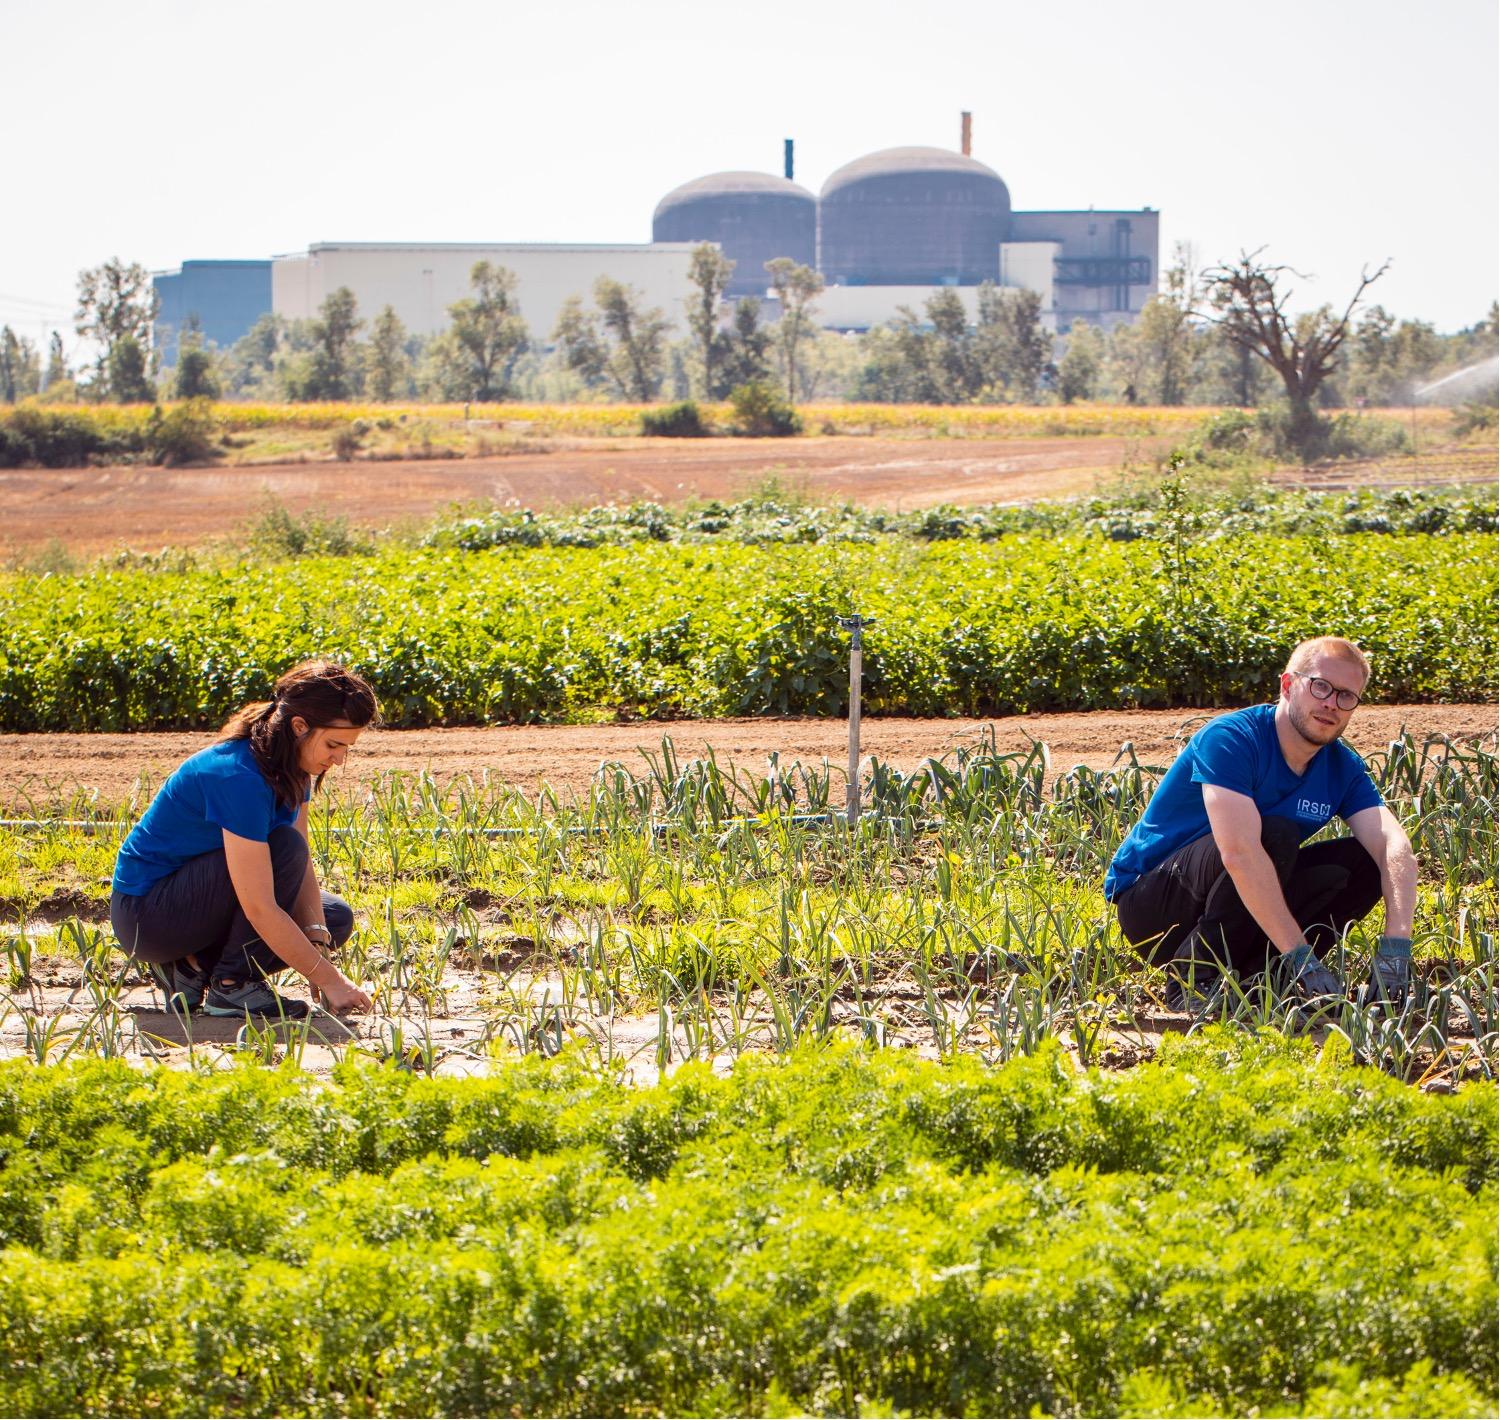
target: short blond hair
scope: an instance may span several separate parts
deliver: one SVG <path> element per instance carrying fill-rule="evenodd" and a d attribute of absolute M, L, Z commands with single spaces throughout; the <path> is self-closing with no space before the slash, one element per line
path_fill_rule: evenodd
<path fill-rule="evenodd" d="M 1367 683 L 1371 674 L 1371 664 L 1365 652 L 1353 642 L 1338 636 L 1321 636 L 1302 641 L 1293 649 L 1285 668 L 1287 672 L 1307 672 L 1317 658 L 1325 656 L 1346 661 L 1359 666 Z"/>

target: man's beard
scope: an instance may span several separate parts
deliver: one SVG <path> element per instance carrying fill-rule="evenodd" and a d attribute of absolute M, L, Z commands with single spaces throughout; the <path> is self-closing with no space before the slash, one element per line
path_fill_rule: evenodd
<path fill-rule="evenodd" d="M 1299 708 L 1288 702 L 1288 716 L 1291 726 L 1304 740 L 1321 746 L 1331 743 L 1339 737 L 1340 729 L 1337 724 L 1330 726 L 1322 724 L 1313 719 L 1310 713 Z"/>

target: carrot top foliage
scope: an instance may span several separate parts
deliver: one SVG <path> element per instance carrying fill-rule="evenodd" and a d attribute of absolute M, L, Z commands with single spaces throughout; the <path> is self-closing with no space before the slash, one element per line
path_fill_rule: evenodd
<path fill-rule="evenodd" d="M 637 1414 L 685 1413 L 1160 1414 L 1483 1414 L 1495 1391 L 1495 1113 L 1488 1088 L 1429 1098 L 1307 1045 L 1208 1032 L 1124 1077 L 1077 1071 L 1053 1048 L 995 1069 L 845 1049 L 739 1063 L 727 1079 L 692 1065 L 654 1089 L 632 1092 L 568 1059 L 522 1061 L 485 1080 L 422 1080 L 389 1068 L 345 1066 L 330 1086 L 287 1071 L 141 1072 L 113 1062 L 0 1070 L 1 1407 L 6 1413 Z"/>

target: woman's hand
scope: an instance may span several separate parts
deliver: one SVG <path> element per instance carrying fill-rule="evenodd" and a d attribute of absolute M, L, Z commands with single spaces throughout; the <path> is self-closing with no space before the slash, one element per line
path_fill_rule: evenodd
<path fill-rule="evenodd" d="M 349 982 L 341 973 L 334 972 L 336 980 L 330 984 L 319 985 L 316 990 L 326 1008 L 335 1013 L 355 1012 L 368 1013 L 372 1008 L 371 998 L 365 991 Z"/>

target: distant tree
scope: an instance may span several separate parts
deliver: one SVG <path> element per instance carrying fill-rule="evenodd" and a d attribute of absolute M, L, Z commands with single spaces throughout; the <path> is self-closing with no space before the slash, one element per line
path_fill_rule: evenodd
<path fill-rule="evenodd" d="M 43 390 L 49 390 L 54 387 L 71 381 L 72 375 L 66 359 L 61 333 L 54 330 L 50 336 L 47 365 L 42 384 Z"/>
<path fill-rule="evenodd" d="M 594 286 L 595 312 L 587 311 L 578 297 L 570 297 L 562 306 L 553 335 L 568 368 L 576 372 L 591 389 L 607 385 L 623 400 L 644 402 L 656 398 L 665 374 L 667 353 L 665 337 L 668 325 L 660 308 L 643 308 L 639 292 L 608 277 L 599 277 Z"/>
<path fill-rule="evenodd" d="M 1096 396 L 1104 362 L 1105 342 L 1099 330 L 1086 320 L 1075 319 L 1068 338 L 1066 348 L 1058 366 L 1058 393 L 1064 404 L 1092 399 Z"/>
<path fill-rule="evenodd" d="M 824 290 L 824 280 L 818 272 L 787 257 L 779 257 L 765 263 L 772 289 L 778 302 L 780 314 L 776 329 L 777 343 L 786 377 L 788 400 L 797 399 L 798 353 L 806 335 L 813 329 L 811 315 L 814 300 Z"/>
<path fill-rule="evenodd" d="M 914 341 L 920 339 L 920 323 L 909 309 L 901 308 L 895 321 L 871 331 L 861 338 L 859 366 L 853 380 L 852 395 L 858 400 L 882 403 L 920 403 L 925 377 L 925 365 L 914 357 Z"/>
<path fill-rule="evenodd" d="M 638 291 L 602 276 L 595 284 L 595 297 L 605 330 L 615 339 L 615 354 L 611 363 L 623 372 L 622 382 L 630 399 L 646 401 L 655 398 L 662 381 L 665 363 L 665 337 L 668 324 L 659 308 L 642 308 Z"/>
<path fill-rule="evenodd" d="M 925 362 L 927 380 L 933 402 L 954 404 L 969 402 L 978 395 L 984 383 L 984 374 L 977 350 L 979 339 L 976 328 L 970 325 L 968 314 L 956 290 L 943 289 L 927 299 L 925 309 L 930 326 L 930 337 L 925 343 Z"/>
<path fill-rule="evenodd" d="M 975 328 L 971 326 L 961 298 L 952 290 L 941 290 L 928 298 L 921 314 L 906 306 L 898 307 L 896 316 L 886 325 L 883 341 L 876 343 L 877 363 L 867 363 L 861 378 L 866 389 L 882 384 L 891 392 L 884 397 L 893 401 L 940 404 L 968 402 L 977 395 L 985 380 Z"/>
<path fill-rule="evenodd" d="M 0 401 L 10 404 L 39 392 L 40 380 L 40 361 L 34 344 L 26 338 L 16 334 L 7 324 L 0 331 Z"/>
<path fill-rule="evenodd" d="M 1184 404 L 1193 377 L 1199 334 L 1193 319 L 1201 295 L 1194 268 L 1192 249 L 1187 243 L 1177 243 L 1173 262 L 1165 274 L 1164 289 L 1149 298 L 1136 321 L 1138 351 L 1140 358 L 1137 385 L 1147 403 L 1173 406 Z"/>
<path fill-rule="evenodd" d="M 771 340 L 770 334 L 760 323 L 760 302 L 752 297 L 744 297 L 735 306 L 733 322 L 719 367 L 719 388 L 726 392 L 742 385 L 765 379 L 769 372 L 768 354 Z"/>
<path fill-rule="evenodd" d="M 720 362 L 728 353 L 729 339 L 721 329 L 721 305 L 736 262 L 725 257 L 716 245 L 702 242 L 693 249 L 689 270 L 689 279 L 693 289 L 687 304 L 688 325 L 701 363 L 703 397 L 714 398 L 721 396 L 715 377 Z"/>
<path fill-rule="evenodd" d="M 561 307 L 552 335 L 566 367 L 578 374 L 589 389 L 601 388 L 610 378 L 609 352 L 600 333 L 597 317 L 585 308 L 581 298 L 575 295 L 567 298 Z"/>
<path fill-rule="evenodd" d="M 899 402 L 958 404 L 982 400 L 1034 400 L 1044 372 L 1050 368 L 1053 341 L 1040 322 L 1040 298 L 1037 293 L 983 283 L 977 291 L 978 318 L 973 324 L 957 291 L 940 289 L 927 299 L 921 314 L 903 305 L 890 323 L 866 336 L 854 385 L 858 397 Z"/>
<path fill-rule="evenodd" d="M 201 346 L 193 345 L 180 349 L 173 385 L 173 396 L 178 399 L 202 398 L 217 399 L 221 392 L 221 387 L 217 376 L 216 363 L 211 353 Z"/>
<path fill-rule="evenodd" d="M 219 398 L 221 388 L 214 357 L 204 346 L 201 326 L 196 317 L 191 317 L 180 336 L 172 393 L 176 399 Z"/>
<path fill-rule="evenodd" d="M 1406 320 L 1399 321 L 1377 304 L 1362 315 L 1345 350 L 1348 356 L 1347 393 L 1357 400 L 1374 404 L 1389 404 L 1407 400 L 1445 360 L 1446 341 L 1426 322 Z"/>
<path fill-rule="evenodd" d="M 1044 372 L 1049 369 L 1053 342 L 1040 321 L 1041 297 L 1037 292 L 1020 288 L 1001 289 L 986 281 L 978 290 L 977 358 L 981 364 L 987 385 L 999 385 L 1007 399 L 1024 403 L 1035 402 Z"/>
<path fill-rule="evenodd" d="M 1230 342 L 1219 327 L 1209 325 L 1200 330 L 1195 380 L 1191 402 L 1205 404 L 1225 404 L 1248 408 L 1256 407 L 1273 398 L 1278 383 L 1269 367 L 1245 349 Z"/>
<path fill-rule="evenodd" d="M 118 403 L 141 403 L 156 399 L 156 391 L 149 377 L 147 352 L 134 335 L 125 334 L 119 337 L 110 348 L 106 373 L 106 384 L 109 397 Z"/>
<path fill-rule="evenodd" d="M 233 344 L 223 358 L 223 371 L 225 386 L 232 394 L 243 394 L 267 388 L 272 382 L 287 330 L 287 322 L 272 313 L 266 313 L 257 319 L 248 332 Z"/>
<path fill-rule="evenodd" d="M 1231 342 L 1269 365 L 1281 380 L 1289 408 L 1287 439 L 1293 451 L 1310 454 L 1321 442 L 1323 427 L 1314 407 L 1321 386 L 1338 368 L 1341 350 L 1349 334 L 1351 318 L 1365 291 L 1388 270 L 1388 261 L 1372 273 L 1363 269 L 1359 284 L 1340 315 L 1329 304 L 1297 317 L 1286 314 L 1291 291 L 1286 278 L 1299 276 L 1291 267 L 1261 263 L 1261 249 L 1244 253 L 1235 264 L 1222 264 L 1204 271 L 1209 316 Z"/>
<path fill-rule="evenodd" d="M 318 319 L 312 323 L 311 332 L 314 343 L 301 397 L 310 400 L 345 400 L 354 393 L 356 335 L 362 323 L 358 316 L 356 298 L 348 287 L 340 287 L 328 296 L 321 305 Z"/>
<path fill-rule="evenodd" d="M 449 306 L 453 335 L 468 364 L 469 388 L 466 397 L 481 401 L 503 399 L 509 391 L 510 377 L 516 360 L 528 344 L 528 331 L 515 299 L 516 277 L 507 268 L 481 260 L 471 268 L 470 279 L 473 295 Z"/>
<path fill-rule="evenodd" d="M 372 335 L 366 351 L 366 391 L 376 402 L 390 402 L 405 392 L 410 376 L 410 363 L 405 350 L 406 330 L 392 306 L 386 304 L 376 317 L 372 327 Z"/>
<path fill-rule="evenodd" d="M 138 263 L 124 264 L 117 256 L 98 267 L 79 272 L 75 329 L 80 336 L 96 343 L 99 350 L 95 368 L 95 384 L 99 391 L 119 397 L 111 367 L 126 371 L 141 365 L 141 381 L 145 382 L 146 353 L 150 348 L 152 327 L 159 305 L 148 271 Z M 135 353 L 116 356 L 116 347 L 124 340 L 134 341 Z"/>

